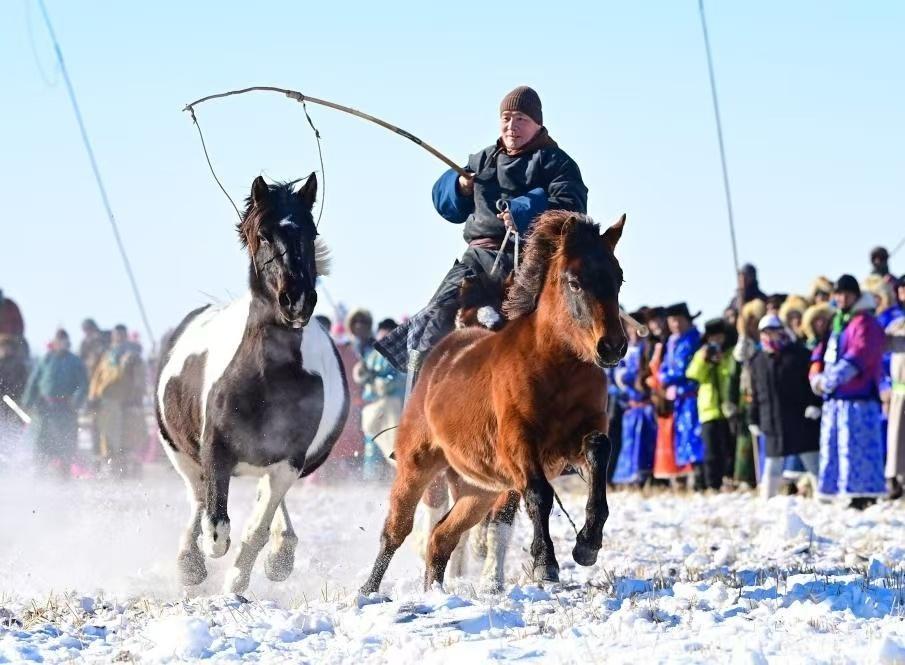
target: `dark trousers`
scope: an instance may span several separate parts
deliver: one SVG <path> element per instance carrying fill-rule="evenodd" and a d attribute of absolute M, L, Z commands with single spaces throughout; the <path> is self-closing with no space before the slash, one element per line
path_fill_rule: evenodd
<path fill-rule="evenodd" d="M 727 419 L 721 418 L 701 424 L 701 433 L 705 450 L 705 457 L 703 467 L 703 483 L 706 488 L 719 489 L 722 485 L 723 478 L 730 468 L 730 461 L 732 457 L 732 439 Z"/>
<path fill-rule="evenodd" d="M 501 284 L 513 269 L 513 255 L 509 252 L 504 253 L 494 274 L 490 275 L 495 260 L 500 252 L 481 248 L 470 247 L 448 272 L 430 301 L 431 315 L 417 343 L 416 350 L 427 353 L 444 337 L 454 329 L 456 316 L 459 308 L 459 294 L 465 276 L 489 277 Z"/>

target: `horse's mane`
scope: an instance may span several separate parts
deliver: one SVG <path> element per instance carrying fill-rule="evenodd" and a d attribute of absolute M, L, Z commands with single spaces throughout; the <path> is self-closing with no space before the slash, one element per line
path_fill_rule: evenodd
<path fill-rule="evenodd" d="M 236 224 L 236 228 L 242 248 L 247 248 L 253 257 L 257 252 L 259 234 L 264 220 L 274 207 L 268 203 L 276 200 L 289 206 L 289 197 L 293 195 L 293 188 L 299 180 L 287 182 L 278 182 L 268 185 L 270 192 L 267 203 L 257 206 L 253 202 L 251 195 L 245 198 L 245 209 L 241 217 L 241 221 Z M 325 276 L 329 274 L 332 260 L 330 254 L 330 250 L 318 234 L 315 238 L 315 259 L 318 276 Z"/>
<path fill-rule="evenodd" d="M 599 237 L 600 227 L 584 215 L 564 210 L 550 210 L 539 216 L 527 240 L 516 277 L 503 305 L 504 314 L 510 320 L 532 313 L 536 309 L 539 296 L 545 282 L 549 265 L 556 254 L 574 241 L 593 233 L 595 238 Z"/>

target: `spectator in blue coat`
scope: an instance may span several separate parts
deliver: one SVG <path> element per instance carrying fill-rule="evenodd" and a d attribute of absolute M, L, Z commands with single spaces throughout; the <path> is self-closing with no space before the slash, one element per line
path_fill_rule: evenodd
<path fill-rule="evenodd" d="M 507 231 L 523 236 L 530 232 L 535 217 L 549 209 L 562 209 L 586 214 L 588 192 L 576 163 L 552 139 L 544 126 L 541 100 L 534 90 L 526 86 L 519 86 L 504 97 L 499 108 L 500 137 L 495 143 L 469 158 L 464 177 L 451 168 L 442 175 L 433 187 L 433 200 L 437 212 L 449 222 L 464 225 L 464 236 L 469 248 L 451 268 L 427 306 L 406 325 L 399 327 L 376 347 L 401 371 L 409 370 L 409 384 L 417 372 L 424 356 L 434 345 L 454 328 L 459 289 L 465 277 L 471 275 L 492 280 L 502 284 L 513 269 L 513 241 L 502 247 Z M 492 266 L 499 256 L 500 261 L 497 271 L 492 274 Z"/>
<path fill-rule="evenodd" d="M 670 334 L 663 363 L 660 372 L 660 380 L 667 392 L 667 397 L 674 401 L 675 423 L 675 460 L 678 467 L 691 463 L 695 471 L 695 488 L 701 491 L 704 487 L 704 481 L 702 463 L 704 459 L 703 444 L 697 406 L 697 394 L 698 384 L 687 377 L 686 373 L 695 353 L 700 346 L 701 334 L 692 322 L 700 313 L 691 316 L 687 304 L 683 302 L 668 307 L 666 311 Z"/>

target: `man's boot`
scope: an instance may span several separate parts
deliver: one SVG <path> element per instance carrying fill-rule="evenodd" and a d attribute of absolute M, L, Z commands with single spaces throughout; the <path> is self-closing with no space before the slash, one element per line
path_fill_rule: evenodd
<path fill-rule="evenodd" d="M 891 500 L 895 500 L 900 499 L 903 495 L 903 487 L 896 476 L 887 479 L 888 498 Z"/>

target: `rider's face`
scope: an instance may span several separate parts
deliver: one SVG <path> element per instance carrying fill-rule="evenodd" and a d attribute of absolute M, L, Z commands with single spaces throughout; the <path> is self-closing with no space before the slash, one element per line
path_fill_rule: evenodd
<path fill-rule="evenodd" d="M 528 116 L 518 111 L 505 111 L 501 114 L 500 121 L 500 132 L 503 143 L 507 150 L 511 151 L 520 149 L 530 141 L 537 133 L 540 130 L 541 126 Z"/>

